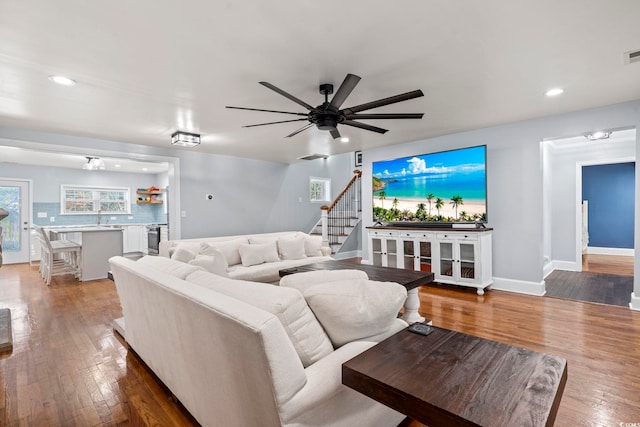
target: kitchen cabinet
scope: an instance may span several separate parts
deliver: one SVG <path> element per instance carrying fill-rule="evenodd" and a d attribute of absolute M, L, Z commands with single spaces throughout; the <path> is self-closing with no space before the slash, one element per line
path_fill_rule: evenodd
<path fill-rule="evenodd" d="M 493 282 L 492 275 L 492 229 L 448 229 L 444 231 L 440 229 L 394 229 L 390 227 L 368 227 L 369 245 L 369 262 L 376 265 L 423 271 L 432 271 L 436 282 L 477 288 L 478 295 L 483 295 L 485 288 L 490 287 Z"/>
<path fill-rule="evenodd" d="M 129 253 L 140 252 L 146 254 L 147 250 L 146 230 L 146 226 L 142 225 L 126 225 L 122 227 L 124 228 L 123 246 L 124 244 L 123 251 L 125 253 Z"/>

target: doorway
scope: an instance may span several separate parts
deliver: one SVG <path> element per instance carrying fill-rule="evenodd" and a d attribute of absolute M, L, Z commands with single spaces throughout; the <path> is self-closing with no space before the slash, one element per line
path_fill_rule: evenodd
<path fill-rule="evenodd" d="M 633 247 L 620 252 L 611 250 L 616 244 L 589 242 L 593 246 L 597 243 L 600 247 L 590 247 L 589 251 L 596 250 L 606 252 L 589 254 L 583 259 L 583 251 L 588 245 L 583 243 L 583 223 L 586 219 L 583 210 L 583 167 L 607 164 L 634 162 L 636 151 L 636 129 L 626 129 L 612 132 L 610 139 L 594 141 L 582 136 L 544 141 L 543 146 L 543 217 L 546 295 L 569 299 L 617 305 L 628 306 L 633 290 L 633 276 L 626 274 L 610 274 L 614 265 L 613 259 L 605 256 L 633 255 Z M 592 209 L 589 205 L 588 221 L 602 219 L 602 231 L 618 219 L 611 205 L 604 206 L 612 210 L 592 216 Z M 609 193 L 611 188 L 599 188 L 599 194 Z M 630 203 L 634 205 L 635 195 L 632 191 Z"/>
<path fill-rule="evenodd" d="M 30 254 L 30 232 L 31 182 L 26 180 L 0 179 L 0 207 L 8 211 L 9 215 L 0 221 L 0 225 L 2 228 L 2 249 L 3 263 L 8 264 L 24 263 L 29 262 Z"/>

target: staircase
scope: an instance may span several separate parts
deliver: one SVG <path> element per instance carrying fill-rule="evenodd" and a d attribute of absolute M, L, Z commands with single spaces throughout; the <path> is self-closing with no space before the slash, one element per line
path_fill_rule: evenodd
<path fill-rule="evenodd" d="M 328 206 L 321 206 L 321 218 L 312 229 L 310 234 L 317 235 L 322 235 L 324 246 L 330 246 L 332 250 L 332 255 L 339 252 L 343 244 L 361 220 L 361 170 L 355 170 L 354 175 L 346 186 L 334 201 Z"/>

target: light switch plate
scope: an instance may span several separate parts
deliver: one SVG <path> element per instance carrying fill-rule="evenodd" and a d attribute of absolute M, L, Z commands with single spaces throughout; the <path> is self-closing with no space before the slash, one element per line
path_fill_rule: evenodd
<path fill-rule="evenodd" d="M 37 215 L 38 218 L 46 218 L 48 216 L 47 213 L 48 212 L 38 212 Z"/>
<path fill-rule="evenodd" d="M 50 220 L 50 222 L 55 222 L 55 217 L 53 216 L 49 218 Z"/>

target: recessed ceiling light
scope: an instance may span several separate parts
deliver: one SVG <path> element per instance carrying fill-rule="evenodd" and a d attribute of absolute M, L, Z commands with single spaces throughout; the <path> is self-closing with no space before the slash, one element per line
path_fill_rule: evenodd
<path fill-rule="evenodd" d="M 143 166 L 142 171 L 148 171 L 148 168 L 144 167 Z"/>
<path fill-rule="evenodd" d="M 51 81 L 60 85 L 67 86 L 74 86 L 76 83 L 76 81 L 67 77 L 59 75 L 52 75 L 48 77 L 50 81 Z"/>
<path fill-rule="evenodd" d="M 548 97 L 554 97 L 559 95 L 563 93 L 564 91 L 563 89 L 559 88 L 553 88 L 544 93 Z"/>
<path fill-rule="evenodd" d="M 611 132 L 599 131 L 597 131 L 590 134 L 587 134 L 586 137 L 587 139 L 592 140 L 606 139 L 610 137 Z"/>
<path fill-rule="evenodd" d="M 115 164 L 116 169 L 117 168 L 120 168 L 122 166 L 119 164 Z"/>
<path fill-rule="evenodd" d="M 349 138 L 347 137 L 343 137 L 339 140 L 343 143 L 347 143 L 349 142 Z"/>

